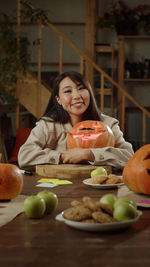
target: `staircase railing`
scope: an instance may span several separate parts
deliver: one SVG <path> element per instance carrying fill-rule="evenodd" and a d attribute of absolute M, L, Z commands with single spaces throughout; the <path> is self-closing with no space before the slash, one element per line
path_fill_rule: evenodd
<path fill-rule="evenodd" d="M 80 73 L 83 73 L 85 68 L 84 63 L 86 62 L 90 63 L 93 68 L 98 71 L 99 75 L 100 83 L 101 87 L 100 92 L 100 109 L 103 113 L 104 107 L 104 98 L 105 94 L 104 81 L 106 79 L 115 87 L 118 89 L 119 95 L 120 93 L 122 97 L 121 106 L 120 123 L 122 131 L 124 132 L 125 128 L 125 107 L 126 109 L 125 100 L 127 99 L 131 101 L 142 113 L 142 143 L 145 144 L 146 142 L 146 116 L 150 117 L 150 112 L 146 109 L 139 103 L 136 100 L 133 96 L 132 96 L 125 90 L 102 69 L 87 55 L 74 43 L 70 40 L 54 25 L 46 19 L 45 19 L 43 23 L 43 18 L 39 20 L 39 40 L 38 61 L 38 83 L 39 83 L 37 95 L 37 106 L 39 107 L 41 99 L 40 85 L 41 81 L 41 51 L 42 29 L 42 23 L 49 26 L 59 37 L 59 72 L 60 74 L 63 70 L 63 60 L 62 56 L 63 52 L 63 43 L 64 41 L 70 45 L 80 56 Z M 20 17 L 19 10 L 18 13 L 18 31 L 20 31 Z M 36 11 L 34 7 L 30 4 L 30 8 L 31 7 L 33 11 Z M 38 111 L 37 112 L 37 118 L 40 115 Z M 20 9 L 20 4 L 18 4 L 18 10 Z M 20 2 L 19 0 L 17 1 Z M 18 90 L 19 92 L 19 87 Z"/>

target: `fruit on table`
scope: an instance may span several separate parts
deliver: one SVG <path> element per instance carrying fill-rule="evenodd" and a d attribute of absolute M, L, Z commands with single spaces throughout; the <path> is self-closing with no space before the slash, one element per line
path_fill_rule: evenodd
<path fill-rule="evenodd" d="M 104 123 L 100 121 L 86 120 L 87 121 L 82 121 L 78 123 L 73 127 L 72 128 L 68 135 L 67 140 L 67 148 L 71 149 L 76 147 L 85 148 L 100 148 L 108 146 L 114 146 L 115 142 L 115 139 L 112 131 L 109 126 L 108 126 Z"/>
<path fill-rule="evenodd" d="M 128 161 L 123 171 L 123 180 L 126 186 L 131 190 L 137 193 L 139 193 L 150 194 L 150 144 L 147 144 L 138 149 Z"/>
<path fill-rule="evenodd" d="M 16 165 L 4 163 L 0 163 L 0 200 L 8 200 L 12 199 L 16 197 L 21 193 L 23 186 L 23 177 L 21 173 L 19 168 Z"/>
<path fill-rule="evenodd" d="M 32 195 L 26 198 L 24 202 L 24 211 L 27 217 L 33 219 L 35 219 L 43 217 L 43 215 L 48 214 L 49 214 L 57 207 L 58 203 L 58 199 L 56 194 L 50 191 L 49 191 L 43 190 L 45 191 L 41 191 L 36 195 Z"/>
<path fill-rule="evenodd" d="M 102 203 L 106 204 L 112 208 L 113 210 L 113 218 L 116 220 L 120 222 L 127 221 L 135 218 L 136 216 L 137 218 L 138 212 L 136 207 L 136 203 L 134 201 L 127 197 L 122 197 L 118 198 L 112 193 L 107 193 L 101 197 L 99 201 Z"/>
<path fill-rule="evenodd" d="M 122 202 L 126 202 L 130 204 L 132 204 L 136 209 L 136 203 L 134 201 L 127 197 L 121 197 L 117 199 L 114 204 L 114 208 L 118 206 L 117 205 L 121 204 Z"/>
<path fill-rule="evenodd" d="M 49 214 L 50 213 L 57 207 L 58 201 L 57 195 L 52 192 L 48 191 L 42 191 L 38 193 L 37 196 L 38 196 L 44 200 L 45 202 L 46 207 L 45 214 Z"/>
<path fill-rule="evenodd" d="M 121 203 L 117 205 L 114 209 L 113 214 L 114 219 L 115 219 L 120 222 L 122 222 L 130 220 L 136 218 L 138 214 L 137 209 L 133 205 L 126 201 L 122 201 Z"/>
<path fill-rule="evenodd" d="M 110 193 L 103 195 L 100 199 L 99 201 L 102 203 L 106 204 L 113 208 L 114 206 L 115 201 L 117 200 L 117 196 L 116 198 L 115 194 L 111 193 Z"/>
<path fill-rule="evenodd" d="M 92 171 L 91 172 L 91 178 L 95 177 L 97 175 L 107 175 L 107 172 L 105 168 L 101 167 L 98 167 Z"/>
<path fill-rule="evenodd" d="M 44 215 L 46 208 L 45 201 L 43 199 L 36 195 L 32 195 L 32 196 L 27 197 L 24 202 L 24 211 L 27 217 L 32 219 L 36 219 L 40 218 Z"/>

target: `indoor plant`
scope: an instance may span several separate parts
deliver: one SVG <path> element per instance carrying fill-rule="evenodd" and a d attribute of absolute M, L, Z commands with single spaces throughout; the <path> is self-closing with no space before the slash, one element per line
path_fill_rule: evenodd
<path fill-rule="evenodd" d="M 1 101 L 3 104 L 9 102 L 15 102 L 15 100 L 14 96 L 15 96 L 16 85 L 18 74 L 20 77 L 25 74 L 25 72 L 28 66 L 29 60 L 28 47 L 29 43 L 27 39 L 22 37 L 19 45 L 17 41 L 17 37 L 16 33 L 13 28 L 13 25 L 10 20 L 10 17 L 3 13 L 1 13 L 0 16 L 0 48 L 1 52 L 0 57 L 0 74 L 1 72 L 0 79 L 0 97 Z"/>
<path fill-rule="evenodd" d="M 133 8 L 131 8 L 122 0 L 118 0 L 120 1 L 111 1 L 110 4 L 110 8 L 108 12 L 105 12 L 103 16 L 99 16 L 98 19 L 98 25 L 101 29 L 108 28 L 116 31 L 118 35 L 131 35 L 140 34 L 141 32 L 145 34 L 149 34 L 150 32 L 150 5 L 142 4 L 137 6 Z"/>
<path fill-rule="evenodd" d="M 17 24 L 17 18 L 12 16 L 8 16 L 8 15 L 4 13 L 0 13 L 0 74 L 1 72 L 0 79 L 0 104 L 11 103 L 11 104 L 16 103 L 15 95 L 17 83 L 18 75 L 20 79 L 25 75 L 29 65 L 30 60 L 30 56 L 28 52 L 28 48 L 30 44 L 27 38 L 21 35 L 20 38 L 20 42 L 17 41 L 17 34 L 14 29 L 13 24 Z M 46 18 L 47 20 L 46 12 L 40 9 L 32 9 L 30 2 L 25 0 L 21 0 L 21 19 L 24 21 L 37 22 L 37 24 L 40 19 L 43 23 Z M 33 41 L 33 45 L 39 45 L 39 39 Z"/>

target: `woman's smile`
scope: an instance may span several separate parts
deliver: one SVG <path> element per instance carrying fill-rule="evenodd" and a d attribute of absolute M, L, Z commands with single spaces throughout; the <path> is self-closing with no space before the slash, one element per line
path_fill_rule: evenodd
<path fill-rule="evenodd" d="M 72 106 L 74 106 L 78 108 L 79 108 L 83 106 L 83 102 L 76 102 L 78 103 L 73 103 Z"/>

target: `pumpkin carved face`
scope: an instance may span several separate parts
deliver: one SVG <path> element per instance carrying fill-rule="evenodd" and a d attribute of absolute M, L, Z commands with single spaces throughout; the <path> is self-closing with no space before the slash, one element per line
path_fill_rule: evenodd
<path fill-rule="evenodd" d="M 110 127 L 103 123 L 104 122 L 98 121 L 87 120 L 78 123 L 72 128 L 68 135 L 67 142 L 67 148 L 71 149 L 72 148 L 78 147 L 83 148 L 100 148 L 108 146 L 114 146 L 115 140 L 114 136 Z"/>
<path fill-rule="evenodd" d="M 139 193 L 150 194 L 150 144 L 147 144 L 138 149 L 134 154 L 129 160 L 126 165 L 123 171 L 123 180 L 127 187 L 133 191 Z"/>

